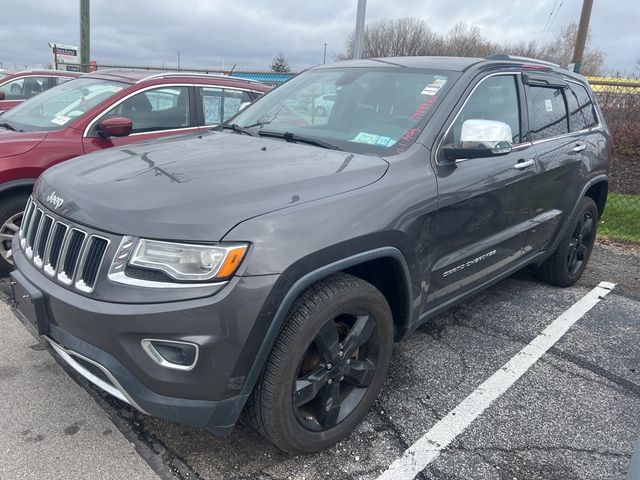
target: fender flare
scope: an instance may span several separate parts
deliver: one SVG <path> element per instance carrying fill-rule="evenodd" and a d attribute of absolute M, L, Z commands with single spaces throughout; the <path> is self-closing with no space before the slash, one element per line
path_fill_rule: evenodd
<path fill-rule="evenodd" d="M 608 174 L 601 174 L 592 178 L 586 183 L 576 201 L 570 215 L 567 216 L 564 223 L 555 238 L 553 243 L 548 251 L 551 256 L 558 247 L 561 240 L 565 234 L 568 227 L 578 208 L 581 201 L 586 195 L 589 189 L 598 183 L 604 182 L 608 182 Z"/>
<path fill-rule="evenodd" d="M 241 391 L 241 395 L 249 396 L 253 390 L 272 350 L 277 338 L 281 331 L 291 306 L 301 293 L 311 285 L 332 274 L 371 260 L 388 257 L 398 262 L 402 269 L 405 286 L 407 293 L 404 306 L 406 319 L 410 322 L 410 315 L 412 292 L 410 272 L 405 257 L 398 248 L 387 246 L 360 253 L 323 266 L 300 277 L 287 291 L 278 307 L 247 376 Z"/>
<path fill-rule="evenodd" d="M 29 187 L 33 188 L 36 182 L 37 178 L 26 178 L 14 180 L 0 184 L 0 195 L 3 195 L 8 192 L 12 190 L 18 189 L 20 188 Z"/>

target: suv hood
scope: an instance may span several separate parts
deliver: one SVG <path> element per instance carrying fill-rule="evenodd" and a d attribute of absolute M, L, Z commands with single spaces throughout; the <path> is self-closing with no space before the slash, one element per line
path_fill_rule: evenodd
<path fill-rule="evenodd" d="M 47 132 L 17 132 L 0 127 L 0 158 L 24 154 L 34 148 L 47 137 Z M 0 117 L 0 123 L 2 123 L 2 117 Z"/>
<path fill-rule="evenodd" d="M 108 232 L 160 239 L 218 241 L 234 226 L 248 218 L 366 186 L 382 178 L 389 164 L 380 157 L 359 155 L 277 140 L 256 138 L 234 133 L 213 132 L 201 136 L 186 135 L 99 152 L 62 163 L 48 170 L 40 177 L 37 188 L 37 199 L 55 212 L 72 220 Z M 53 192 L 64 202 L 57 208 L 46 200 Z"/>

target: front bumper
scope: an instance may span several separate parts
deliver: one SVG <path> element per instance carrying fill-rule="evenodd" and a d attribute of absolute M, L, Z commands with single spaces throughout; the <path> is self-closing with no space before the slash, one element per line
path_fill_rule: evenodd
<path fill-rule="evenodd" d="M 168 303 L 127 304 L 99 301 L 71 291 L 52 281 L 26 259 L 14 240 L 14 259 L 17 269 L 11 274 L 12 280 L 41 298 L 39 310 L 45 321 L 38 320 L 38 327 L 60 357 L 87 380 L 145 413 L 194 426 L 206 428 L 218 434 L 227 433 L 236 422 L 250 391 L 245 384 L 263 337 L 262 332 L 267 326 L 266 317 L 273 312 L 269 299 L 279 276 L 239 277 L 232 280 L 222 291 L 210 297 Z M 200 355 L 195 367 L 189 371 L 172 370 L 158 364 L 142 349 L 141 340 L 149 338 L 189 342 L 198 344 Z"/>

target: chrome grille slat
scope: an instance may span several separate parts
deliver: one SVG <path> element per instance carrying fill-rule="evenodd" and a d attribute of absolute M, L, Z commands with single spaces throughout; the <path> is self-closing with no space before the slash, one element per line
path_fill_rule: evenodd
<path fill-rule="evenodd" d="M 34 253 L 33 260 L 34 264 L 40 269 L 43 265 L 43 257 L 46 245 L 48 243 L 52 225 L 54 221 L 52 217 L 45 214 L 42 218 L 38 230 L 33 248 Z"/>
<path fill-rule="evenodd" d="M 57 279 L 66 285 L 71 285 L 74 280 L 80 255 L 86 239 L 86 233 L 76 228 L 72 228 L 68 232 L 66 240 L 58 264 L 58 272 Z"/>
<path fill-rule="evenodd" d="M 32 196 L 25 207 L 25 216 L 19 232 L 21 245 L 28 260 L 38 268 L 42 268 L 45 274 L 63 284 L 86 293 L 93 292 L 98 274 L 103 262 L 110 240 L 99 235 L 89 233 L 83 229 L 56 219 L 34 201 Z"/>
<path fill-rule="evenodd" d="M 40 223 L 43 213 L 41 209 L 37 208 L 33 211 L 32 215 L 26 236 L 26 243 L 25 254 L 27 258 L 31 259 L 33 255 L 33 246 L 39 229 Z"/>
<path fill-rule="evenodd" d="M 59 263 L 60 255 L 69 227 L 65 224 L 59 221 L 54 226 L 52 231 L 50 244 L 45 252 L 44 263 L 44 271 L 50 276 L 55 276 Z"/>

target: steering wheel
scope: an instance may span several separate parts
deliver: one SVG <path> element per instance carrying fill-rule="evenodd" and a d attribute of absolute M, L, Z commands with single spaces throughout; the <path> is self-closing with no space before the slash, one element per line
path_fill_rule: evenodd
<path fill-rule="evenodd" d="M 11 86 L 11 93 L 15 95 L 18 95 L 22 93 L 22 89 L 20 85 L 16 83 L 12 85 Z"/>

